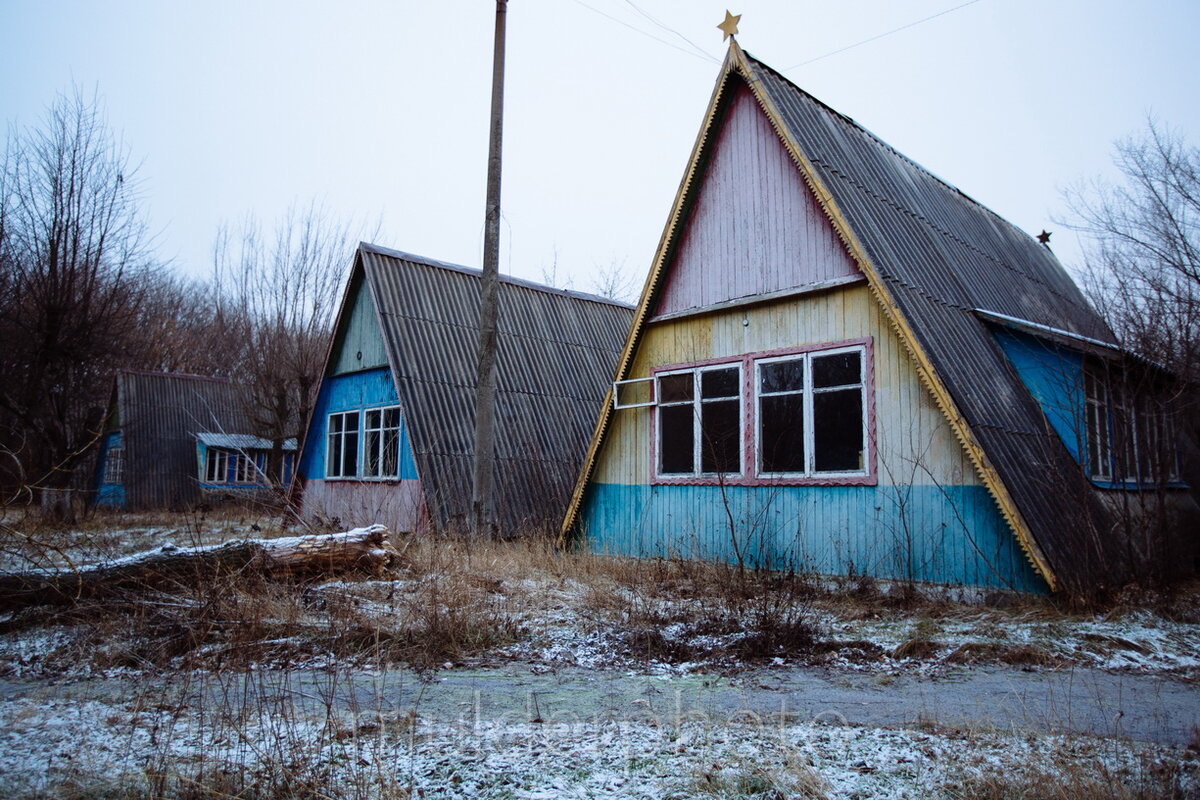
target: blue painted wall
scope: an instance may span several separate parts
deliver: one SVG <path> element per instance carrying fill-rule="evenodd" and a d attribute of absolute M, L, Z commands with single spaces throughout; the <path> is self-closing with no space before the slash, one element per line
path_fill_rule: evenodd
<path fill-rule="evenodd" d="M 327 418 L 330 413 L 398 404 L 395 386 L 388 368 L 385 367 L 324 378 L 315 407 L 311 428 L 306 438 L 300 469 L 300 476 L 309 480 L 324 479 L 327 438 Z M 401 414 L 400 425 L 399 464 L 399 480 L 415 480 L 418 476 L 405 421 Z"/>
<path fill-rule="evenodd" d="M 994 337 L 1023 382 L 1042 409 L 1048 420 L 1075 460 L 1082 464 L 1086 449 L 1084 375 L 1083 357 L 1080 353 L 1049 343 L 1029 335 L 1009 330 L 994 330 Z"/>
<path fill-rule="evenodd" d="M 120 430 L 111 432 L 105 436 L 100 449 L 96 470 L 96 505 L 108 508 L 124 508 L 126 503 L 126 496 L 124 483 L 112 483 L 106 482 L 104 473 L 108 452 L 115 447 L 121 446 L 122 442 Z"/>
<path fill-rule="evenodd" d="M 1029 564 L 985 488 L 978 486 L 903 485 L 814 487 L 775 487 L 624 485 L 590 484 L 581 512 L 581 530 L 594 551 L 639 557 L 672 556 L 736 562 L 739 550 L 746 565 L 823 574 L 845 574 L 1046 592 L 1046 585 Z M 730 514 L 736 522 L 732 536 L 728 520 Z"/>

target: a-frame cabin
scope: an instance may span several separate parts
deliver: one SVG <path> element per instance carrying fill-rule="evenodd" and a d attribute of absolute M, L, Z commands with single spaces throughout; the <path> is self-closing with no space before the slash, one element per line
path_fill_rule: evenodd
<path fill-rule="evenodd" d="M 471 500 L 477 336 L 480 271 L 362 243 L 358 248 L 297 471 L 303 487 L 302 515 L 353 525 L 381 522 L 398 531 L 463 531 Z M 499 532 L 508 537 L 555 528 L 560 521 L 586 448 L 595 413 L 611 378 L 633 310 L 628 304 L 503 276 L 499 286 L 495 500 Z"/>
<path fill-rule="evenodd" d="M 1166 463 L 1174 457 L 1167 435 L 1158 436 L 1159 472 L 1116 475 L 1113 442 L 1122 435 L 1105 380 L 1126 360 L 1109 330 L 1047 248 L 742 51 L 735 41 L 729 51 L 638 305 L 609 399 L 602 410 L 561 531 L 565 537 L 584 537 L 593 549 L 616 553 L 725 559 L 769 567 L 1044 592 L 1126 580 L 1136 569 L 1113 518 L 1114 495 L 1155 484 L 1173 516 L 1195 509 Z"/>

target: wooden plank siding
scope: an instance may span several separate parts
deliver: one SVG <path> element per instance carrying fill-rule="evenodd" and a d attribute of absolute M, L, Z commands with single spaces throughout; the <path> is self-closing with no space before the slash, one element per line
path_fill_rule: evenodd
<path fill-rule="evenodd" d="M 859 285 L 827 293 L 652 324 L 647 328 L 630 377 L 648 377 L 654 367 L 729 357 L 775 349 L 867 338 L 872 342 L 874 379 L 876 486 L 652 486 L 651 407 L 616 411 L 579 517 L 582 531 L 596 550 L 642 556 L 673 554 L 687 557 L 735 559 L 735 544 L 751 563 L 831 574 L 850 574 L 1038 591 L 1047 589 L 1022 556 L 1015 539 L 947 423 L 920 382 L 898 338 L 866 287 Z M 730 530 L 726 503 L 737 523 Z"/>
<path fill-rule="evenodd" d="M 792 160 L 746 87 L 739 84 L 714 145 L 714 149 L 676 254 L 670 277 L 660 296 L 655 314 L 662 315 L 707 306 L 726 300 L 749 297 L 859 273 L 805 185 Z"/>
<path fill-rule="evenodd" d="M 374 301 L 361 276 L 350 290 L 353 300 L 336 347 L 331 374 L 337 375 L 355 371 L 387 366 L 388 360 L 383 339 L 381 335 Z"/>

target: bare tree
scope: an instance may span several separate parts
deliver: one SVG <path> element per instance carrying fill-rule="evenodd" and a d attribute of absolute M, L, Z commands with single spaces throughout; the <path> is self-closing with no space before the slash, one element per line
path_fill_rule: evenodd
<path fill-rule="evenodd" d="M 51 105 L 42 126 L 9 132 L 0 180 L 0 372 L 0 445 L 13 454 L 23 477 L 36 491 L 66 488 L 97 434 L 112 369 L 126 361 L 138 338 L 137 320 L 144 294 L 141 287 L 151 265 L 150 241 L 139 207 L 134 170 L 126 148 L 110 133 L 96 96 L 85 98 L 78 89 L 58 97 Z"/>
<path fill-rule="evenodd" d="M 1071 227 L 1091 235 L 1087 258 L 1087 282 L 1091 297 L 1129 349 L 1194 380 L 1200 378 L 1200 151 L 1169 130 L 1150 121 L 1146 133 L 1117 142 L 1114 160 L 1124 179 L 1119 185 L 1096 181 L 1066 193 L 1079 222 Z"/>
<path fill-rule="evenodd" d="M 291 207 L 268 236 L 254 217 L 247 217 L 235 231 L 226 225 L 218 232 L 214 253 L 215 311 L 223 331 L 238 341 L 228 343 L 228 361 L 242 374 L 233 376 L 252 385 L 253 406 L 250 410 L 257 428 L 275 443 L 267 474 L 277 483 L 282 471 L 283 442 L 301 436 L 301 427 L 307 422 L 319 385 L 341 289 L 356 238 L 350 223 L 335 221 L 319 204 L 311 203 L 304 208 Z"/>
<path fill-rule="evenodd" d="M 1200 500 L 1200 326 L 1200 150 L 1169 129 L 1150 120 L 1144 133 L 1117 142 L 1114 161 L 1123 178 L 1117 185 L 1095 181 L 1066 193 L 1079 221 L 1071 227 L 1090 235 L 1085 278 L 1090 295 L 1126 348 L 1149 364 L 1106 366 L 1105 380 L 1114 406 L 1136 408 L 1121 425 L 1114 424 L 1114 444 L 1121 475 L 1135 474 L 1138 460 L 1155 462 L 1141 467 L 1161 481 L 1170 473 L 1175 454 L 1159 418 L 1173 418 L 1181 438 L 1184 478 Z M 1166 506 L 1158 492 L 1140 492 L 1137 496 L 1121 492 L 1123 527 L 1146 539 L 1147 552 L 1156 555 L 1159 566 L 1173 557 L 1166 543 Z M 1138 538 L 1132 534 L 1128 537 L 1131 547 Z"/>

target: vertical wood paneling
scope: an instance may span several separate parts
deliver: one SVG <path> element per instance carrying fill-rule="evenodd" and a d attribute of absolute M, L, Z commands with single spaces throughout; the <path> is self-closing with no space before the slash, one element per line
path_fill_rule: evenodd
<path fill-rule="evenodd" d="M 765 564 L 783 568 L 799 564 L 822 573 L 856 572 L 880 576 L 1038 590 L 1045 589 L 1024 560 L 1014 538 L 944 419 L 922 387 L 904 349 L 866 286 L 858 285 L 833 292 L 651 324 L 644 335 L 630 377 L 647 377 L 652 367 L 735 356 L 752 352 L 869 337 L 873 343 L 877 485 L 820 487 L 650 486 L 653 450 L 650 438 L 650 408 L 616 411 L 598 459 L 590 492 L 582 508 L 581 522 L 594 547 L 641 555 L 676 553 L 717 559 L 732 557 L 724 502 L 738 509 L 738 534 L 750 540 Z"/>
<path fill-rule="evenodd" d="M 375 306 L 367 286 L 360 280 L 356 289 L 349 314 L 344 324 L 337 350 L 333 357 L 334 367 L 331 373 L 335 375 L 360 370 L 386 366 L 388 361 L 375 310 Z"/>
<path fill-rule="evenodd" d="M 748 90 L 739 85 L 720 130 L 703 183 L 680 240 L 674 262 L 654 313 L 662 314 L 856 274 L 856 268 L 812 196 L 775 132 Z"/>

